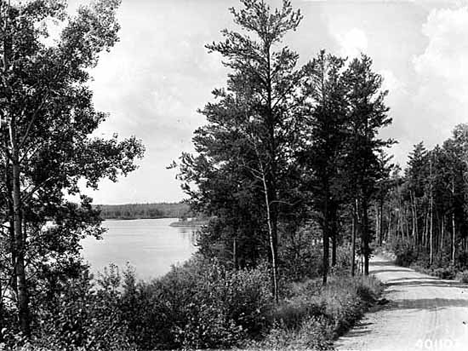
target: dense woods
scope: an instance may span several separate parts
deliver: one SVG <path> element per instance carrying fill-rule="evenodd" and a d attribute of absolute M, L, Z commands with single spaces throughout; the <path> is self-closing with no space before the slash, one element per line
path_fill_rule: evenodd
<path fill-rule="evenodd" d="M 378 241 L 382 242 L 395 251 L 399 263 L 405 265 L 413 264 L 418 268 L 430 273 L 453 278 L 457 273 L 468 268 L 467 253 L 468 190 L 467 175 L 468 125 L 459 125 L 454 128 L 452 137 L 446 140 L 441 146 L 437 145 L 431 150 L 426 149 L 423 142 L 417 144 L 409 155 L 408 166 L 402 174 L 399 169 L 395 169 L 387 184 L 382 201 L 377 208 L 378 216 Z"/>

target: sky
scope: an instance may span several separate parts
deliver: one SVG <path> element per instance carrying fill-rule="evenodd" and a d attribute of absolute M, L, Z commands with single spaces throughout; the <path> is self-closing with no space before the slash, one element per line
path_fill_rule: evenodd
<path fill-rule="evenodd" d="M 193 152 L 191 140 L 194 130 L 205 123 L 205 118 L 196 111 L 211 100 L 211 90 L 225 86 L 227 72 L 217 54 L 208 54 L 204 44 L 222 40 L 220 30 L 234 27 L 228 7 L 241 8 L 240 0 L 123 0 L 117 15 L 121 26 L 120 40 L 110 52 L 102 55 L 99 64 L 92 72 L 95 108 L 110 114 L 96 134 L 104 136 L 117 132 L 122 138 L 134 135 L 141 139 L 146 148 L 146 154 L 136 171 L 115 183 L 103 180 L 98 191 L 90 193 L 96 204 L 111 204 L 179 201 L 186 197 L 175 178 L 176 170 L 166 170 L 172 161 L 177 161 L 182 152 Z M 394 123 L 381 132 L 381 136 L 394 138 L 399 142 L 389 152 L 395 155 L 395 161 L 404 167 L 409 153 L 417 143 L 423 140 L 427 148 L 431 148 L 449 138 L 455 125 L 468 122 L 468 0 L 292 0 L 293 7 L 301 10 L 304 17 L 297 31 L 289 33 L 284 39 L 283 44 L 298 52 L 302 64 L 313 58 L 322 48 L 335 55 L 354 57 L 363 52 L 372 58 L 374 71 L 384 76 L 384 89 L 390 90 L 386 102 Z M 88 0 L 69 0 L 71 14 L 79 4 L 86 4 Z M 280 6 L 280 0 L 266 0 L 273 7 Z"/>

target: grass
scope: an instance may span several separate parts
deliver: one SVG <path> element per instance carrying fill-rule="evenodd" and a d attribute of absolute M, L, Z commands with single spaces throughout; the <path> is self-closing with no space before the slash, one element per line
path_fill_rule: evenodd
<path fill-rule="evenodd" d="M 282 301 L 273 312 L 273 328 L 266 334 L 262 340 L 247 344 L 247 349 L 298 350 L 304 349 L 323 350 L 333 349 L 333 341 L 351 328 L 376 301 L 382 292 L 382 286 L 374 277 L 361 277 L 333 276 L 324 288 L 317 280 L 311 280 L 301 283 L 293 283 L 290 287 L 290 297 Z"/>

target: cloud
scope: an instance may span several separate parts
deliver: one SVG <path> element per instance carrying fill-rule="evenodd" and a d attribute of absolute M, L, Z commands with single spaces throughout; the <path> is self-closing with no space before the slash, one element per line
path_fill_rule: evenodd
<path fill-rule="evenodd" d="M 442 134 L 444 139 L 450 136 L 450 132 L 456 124 L 467 122 L 468 100 L 468 40 L 468 7 L 454 9 L 435 9 L 430 12 L 422 29 L 423 34 L 428 38 L 428 45 L 422 54 L 413 58 L 414 69 L 417 75 L 419 86 L 414 97 L 414 103 L 420 105 L 426 121 L 432 121 L 431 126 L 436 135 Z"/>
<path fill-rule="evenodd" d="M 110 203 L 136 201 L 171 201 L 182 198 L 178 183 L 174 178 L 175 173 L 166 170 L 166 166 L 179 157 L 182 151 L 192 152 L 193 147 L 191 141 L 194 129 L 205 123 L 205 118 L 197 113 L 197 109 L 203 107 L 211 98 L 211 90 L 225 82 L 225 71 L 217 55 L 207 53 L 204 44 L 214 39 L 212 26 L 223 27 L 220 23 L 210 24 L 203 18 L 207 11 L 201 11 L 201 16 L 196 12 L 185 10 L 165 2 L 123 2 L 118 18 L 122 28 L 119 34 L 120 40 L 110 52 L 102 55 L 97 68 L 92 71 L 93 81 L 91 85 L 94 92 L 94 103 L 98 110 L 109 112 L 110 116 L 95 133 L 100 136 L 109 136 L 116 132 L 122 137 L 134 135 L 141 139 L 146 148 L 145 158 L 139 163 L 141 167 L 117 184 L 102 182 L 100 191 L 94 195 L 97 201 Z M 188 4 L 184 9 L 190 6 L 196 8 L 195 4 Z"/>
<path fill-rule="evenodd" d="M 354 28 L 349 31 L 341 34 L 337 34 L 337 40 L 340 46 L 340 54 L 345 57 L 352 58 L 360 56 L 361 52 L 365 53 L 368 47 L 368 40 L 366 35 L 364 31 L 358 28 Z"/>
<path fill-rule="evenodd" d="M 383 78 L 382 90 L 388 90 L 391 97 L 396 96 L 403 95 L 407 94 L 407 89 L 406 85 L 402 80 L 398 78 L 392 70 L 388 69 L 383 69 L 378 72 Z"/>

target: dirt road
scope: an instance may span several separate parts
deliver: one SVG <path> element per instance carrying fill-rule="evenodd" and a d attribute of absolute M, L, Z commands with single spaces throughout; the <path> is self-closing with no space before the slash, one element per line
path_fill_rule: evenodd
<path fill-rule="evenodd" d="M 336 341 L 335 346 L 340 350 L 393 350 L 397 351 L 406 350 L 468 350 L 468 285 L 453 281 L 443 280 L 419 273 L 409 269 L 395 266 L 390 261 L 377 257 L 372 260 L 370 268 L 371 272 L 387 286 L 382 297 L 390 301 L 379 310 L 367 313 L 357 326 Z"/>

